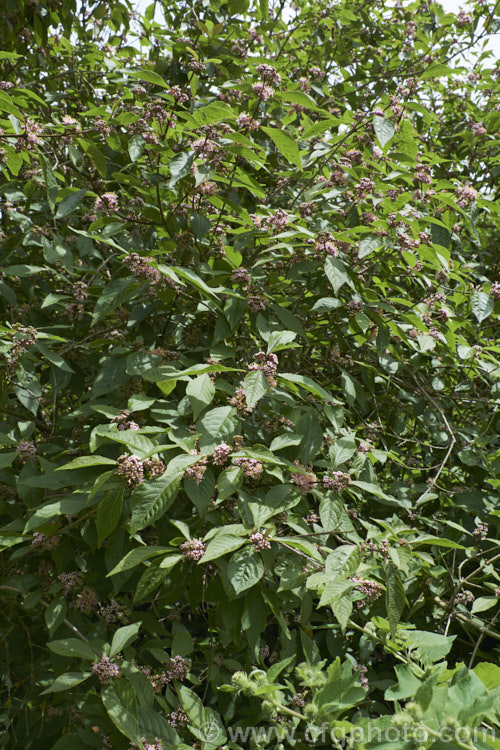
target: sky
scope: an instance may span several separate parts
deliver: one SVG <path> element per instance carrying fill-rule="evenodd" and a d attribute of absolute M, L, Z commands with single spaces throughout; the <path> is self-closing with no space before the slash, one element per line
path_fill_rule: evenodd
<path fill-rule="evenodd" d="M 467 10 L 468 4 L 466 1 L 462 2 L 459 0 L 439 0 L 444 10 L 450 13 L 457 13 L 461 10 Z M 489 35 L 485 49 L 491 50 L 496 58 L 500 59 L 500 31 L 499 33 Z M 135 5 L 137 11 L 141 13 L 151 4 L 152 0 L 136 0 Z M 158 20 L 162 19 L 160 15 L 157 19 Z M 159 2 L 157 6 L 161 6 Z"/>

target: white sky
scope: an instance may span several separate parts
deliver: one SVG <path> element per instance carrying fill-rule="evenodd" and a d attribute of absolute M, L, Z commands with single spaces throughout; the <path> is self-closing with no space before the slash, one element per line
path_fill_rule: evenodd
<path fill-rule="evenodd" d="M 457 13 L 461 10 L 467 10 L 469 4 L 468 4 L 467 0 L 438 0 L 446 12 L 451 13 Z M 492 51 L 495 56 L 489 59 L 493 62 L 495 58 L 500 58 L 500 33 L 489 35 L 485 48 Z M 137 12 L 142 13 L 151 4 L 153 0 L 136 0 L 135 5 Z M 157 21 L 161 20 L 160 3 L 157 3 Z M 484 41 L 479 44 L 483 45 Z"/>

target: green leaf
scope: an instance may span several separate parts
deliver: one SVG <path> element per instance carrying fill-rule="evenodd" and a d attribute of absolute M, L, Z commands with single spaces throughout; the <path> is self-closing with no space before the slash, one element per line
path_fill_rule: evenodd
<path fill-rule="evenodd" d="M 87 191 L 85 188 L 74 192 L 64 197 L 58 206 L 55 216 L 56 219 L 61 219 L 71 214 L 83 200 Z"/>
<path fill-rule="evenodd" d="M 128 145 L 128 149 L 131 161 L 136 162 L 141 156 L 145 149 L 146 142 L 141 134 L 134 134 L 130 139 Z"/>
<path fill-rule="evenodd" d="M 39 351 L 53 364 L 57 367 L 64 371 L 68 372 L 73 373 L 74 371 L 61 356 L 57 353 L 53 351 L 45 344 L 39 341 L 36 346 Z"/>
<path fill-rule="evenodd" d="M 304 92 L 298 90 L 296 91 L 280 91 L 276 92 L 275 97 L 277 99 L 286 102 L 292 102 L 313 110 L 320 110 L 313 98 L 311 96 Z M 334 122 L 338 122 L 338 120 L 334 120 Z"/>
<path fill-rule="evenodd" d="M 64 639 L 48 642 L 47 647 L 52 651 L 57 654 L 74 658 L 75 657 L 93 661 L 96 657 L 96 654 L 90 646 L 84 642 L 76 638 L 67 638 Z"/>
<path fill-rule="evenodd" d="M 473 603 L 471 610 L 473 614 L 480 612 L 485 611 L 499 604 L 499 599 L 495 596 L 490 596 L 488 597 L 478 597 Z"/>
<path fill-rule="evenodd" d="M 349 578 L 355 574 L 361 562 L 361 553 L 358 547 L 354 545 L 341 545 L 328 555 L 325 564 L 325 573 L 328 578 Z"/>
<path fill-rule="evenodd" d="M 471 309 L 479 324 L 490 315 L 494 308 L 494 300 L 492 296 L 482 291 L 474 290 L 471 295 Z"/>
<path fill-rule="evenodd" d="M 243 483 L 243 473 L 241 468 L 237 466 L 230 466 L 220 474 L 217 481 L 217 496 L 218 502 L 221 502 L 236 492 Z"/>
<path fill-rule="evenodd" d="M 285 131 L 274 128 L 261 126 L 261 129 L 269 136 L 276 146 L 278 150 L 287 160 L 295 165 L 302 171 L 302 163 L 300 153 L 295 139 Z"/>
<path fill-rule="evenodd" d="M 57 677 L 49 687 L 40 693 L 40 695 L 45 695 L 50 693 L 67 691 L 79 684 L 80 684 L 92 676 L 92 672 L 67 672 Z"/>
<path fill-rule="evenodd" d="M 273 352 L 282 350 L 288 347 L 289 344 L 294 341 L 297 335 L 294 331 L 274 331 L 269 335 L 267 351 L 268 354 Z"/>
<path fill-rule="evenodd" d="M 375 133 L 382 148 L 391 140 L 394 135 L 396 128 L 392 121 L 386 118 L 374 114 L 373 122 Z"/>
<path fill-rule="evenodd" d="M 328 582 L 323 590 L 319 604 L 319 606 L 325 606 L 330 605 L 334 615 L 340 625 L 343 633 L 345 631 L 349 618 L 352 612 L 352 598 L 351 593 L 354 586 L 350 581 L 339 580 Z"/>
<path fill-rule="evenodd" d="M 348 461 L 355 454 L 357 447 L 356 443 L 353 437 L 346 436 L 338 439 L 332 443 L 329 450 L 331 459 L 333 460 L 333 468 L 336 469 L 340 466 Z"/>
<path fill-rule="evenodd" d="M 112 312 L 129 296 L 131 287 L 134 281 L 130 278 L 117 278 L 106 286 L 100 296 L 95 305 L 92 317 L 92 321 L 91 325 L 93 326 Z"/>
<path fill-rule="evenodd" d="M 325 531 L 328 530 L 334 530 L 338 527 L 343 511 L 343 505 L 339 498 L 332 497 L 331 493 L 325 493 L 321 499 L 319 510 L 321 523 Z"/>
<path fill-rule="evenodd" d="M 86 468 L 103 465 L 116 465 L 116 461 L 103 456 L 95 455 L 84 456 L 73 459 L 70 463 L 56 468 L 55 471 L 64 471 L 76 469 Z"/>
<path fill-rule="evenodd" d="M 264 566 L 260 557 L 251 546 L 247 546 L 234 554 L 229 561 L 227 569 L 227 575 L 236 594 L 239 594 L 255 585 L 262 577 L 264 573 Z"/>
<path fill-rule="evenodd" d="M 194 419 L 197 419 L 199 415 L 212 401 L 215 395 L 215 387 L 209 375 L 207 374 L 203 374 L 198 376 L 187 384 L 186 390 L 186 394 L 189 398 L 193 412 Z"/>
<path fill-rule="evenodd" d="M 328 257 L 325 262 L 324 270 L 329 281 L 332 286 L 334 295 L 337 296 L 339 291 L 343 285 L 347 283 L 350 284 L 350 279 L 344 264 L 340 259 Z"/>
<path fill-rule="evenodd" d="M 307 376 L 293 373 L 286 373 L 278 372 L 278 377 L 282 379 L 299 385 L 307 391 L 320 398 L 334 404 L 342 404 L 333 398 L 331 394 L 319 385 L 313 380 Z"/>
<path fill-rule="evenodd" d="M 206 449 L 219 443 L 233 432 L 236 426 L 235 415 L 235 409 L 230 406 L 222 406 L 209 410 L 196 424 L 197 430 L 202 433 L 202 438 L 200 438 L 200 445 L 202 450 Z"/>
<path fill-rule="evenodd" d="M 115 566 L 107 575 L 108 578 L 119 573 L 129 570 L 139 565 L 150 558 L 163 554 L 169 551 L 169 548 L 165 547 L 156 547 L 140 546 L 129 551 Z"/>
<path fill-rule="evenodd" d="M 5 91 L 0 91 L 0 110 L 8 113 L 12 115 L 21 121 L 24 119 L 22 112 L 14 105 L 11 98 Z"/>
<path fill-rule="evenodd" d="M 124 649 L 134 641 L 138 634 L 140 628 L 141 622 L 137 622 L 120 628 L 114 633 L 109 654 L 111 658 Z"/>
<path fill-rule="evenodd" d="M 162 76 L 155 72 L 150 70 L 141 69 L 132 71 L 130 70 L 126 70 L 126 75 L 146 82 L 154 84 L 163 88 L 169 88 L 169 84 L 165 82 Z"/>
<path fill-rule="evenodd" d="M 392 563 L 388 563 L 386 570 L 386 607 L 391 633 L 393 636 L 400 622 L 400 618 L 405 606 L 405 592 L 403 584 L 396 568 Z"/>
<path fill-rule="evenodd" d="M 359 243 L 358 256 L 360 260 L 370 255 L 377 249 L 382 246 L 380 239 L 373 235 L 367 235 L 361 239 Z"/>
<path fill-rule="evenodd" d="M 108 492 L 99 504 L 96 515 L 97 541 L 97 546 L 100 547 L 104 539 L 112 533 L 118 524 L 120 519 L 123 501 L 124 488 L 121 487 Z"/>
<path fill-rule="evenodd" d="M 54 212 L 56 199 L 58 192 L 58 185 L 55 176 L 47 159 L 39 151 L 38 156 L 42 169 L 49 206 L 52 213 Z"/>
<path fill-rule="evenodd" d="M 131 502 L 131 508 L 132 512 L 130 524 L 130 534 L 134 535 L 140 530 L 151 525 L 164 515 L 176 498 L 181 483 L 182 473 L 177 473 L 169 476 L 166 471 L 165 474 L 151 482 L 147 482 L 139 486 L 134 492 Z"/>
<path fill-rule="evenodd" d="M 500 666 L 489 662 L 480 662 L 474 668 L 474 672 L 489 690 L 500 686 Z"/>
<path fill-rule="evenodd" d="M 208 544 L 204 555 L 201 559 L 199 564 L 203 564 L 220 557 L 241 547 L 246 540 L 242 537 L 227 533 L 222 530 Z"/>
<path fill-rule="evenodd" d="M 0 454 L 0 470 L 11 466 L 13 462 L 18 456 L 17 451 Z"/>
<path fill-rule="evenodd" d="M 398 700 L 403 700 L 414 697 L 422 682 L 414 674 L 410 665 L 406 664 L 399 664 L 394 667 L 398 680 L 398 684 L 391 687 L 386 690 L 384 695 L 384 699 L 393 701 Z"/>
<path fill-rule="evenodd" d="M 51 601 L 46 609 L 44 614 L 46 623 L 50 636 L 52 636 L 65 619 L 67 611 L 67 607 L 66 600 L 62 594 Z"/>
<path fill-rule="evenodd" d="M 416 630 L 411 631 L 400 631 L 405 642 L 406 647 L 414 651 L 411 658 L 416 658 L 426 664 L 438 662 L 445 658 L 451 649 L 456 636 L 446 636 L 438 633 Z"/>
<path fill-rule="evenodd" d="M 169 187 L 174 187 L 178 180 L 189 174 L 194 158 L 193 154 L 185 152 L 181 152 L 174 157 L 170 162 L 169 167 L 170 167 L 171 177 L 169 183 Z"/>
<path fill-rule="evenodd" d="M 194 692 L 185 685 L 179 684 L 177 688 L 177 692 L 182 706 L 189 718 L 191 723 L 195 726 L 199 727 L 203 724 L 205 716 L 205 712 L 202 701 L 200 699 Z"/>
<path fill-rule="evenodd" d="M 263 372 L 260 370 L 250 372 L 244 379 L 243 384 L 243 388 L 245 392 L 246 400 L 248 407 L 253 407 L 257 402 L 269 389 L 269 383 Z"/>
<path fill-rule="evenodd" d="M 169 555 L 164 558 L 161 562 L 159 567 L 167 572 L 173 568 L 177 563 L 183 559 L 183 554 L 179 555 Z"/>
<path fill-rule="evenodd" d="M 120 699 L 114 684 L 110 683 L 101 689 L 101 699 L 109 717 L 117 729 L 132 742 L 135 742 L 139 747 L 143 745 L 139 729 L 136 706 L 134 711 L 125 706 Z M 132 686 L 129 684 L 130 688 L 133 690 Z"/>

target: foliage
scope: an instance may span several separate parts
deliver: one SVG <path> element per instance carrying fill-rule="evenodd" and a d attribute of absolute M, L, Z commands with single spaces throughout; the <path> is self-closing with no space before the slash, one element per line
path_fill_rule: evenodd
<path fill-rule="evenodd" d="M 0 25 L 0 179 L 3 271 L 0 286 L 5 323 L 1 328 L 1 539 L 3 748 L 74 750 L 81 748 L 215 748 L 337 746 L 349 739 L 363 747 L 498 748 L 499 718 L 499 467 L 499 206 L 496 193 L 500 164 L 498 75 L 482 41 L 499 26 L 492 3 L 482 0 L 455 15 L 430 2 L 304 2 L 268 6 L 268 0 L 156 1 L 138 18 L 126 2 L 7 1 Z M 402 730 L 389 744 L 374 731 Z M 470 739 L 477 728 L 491 733 Z"/>

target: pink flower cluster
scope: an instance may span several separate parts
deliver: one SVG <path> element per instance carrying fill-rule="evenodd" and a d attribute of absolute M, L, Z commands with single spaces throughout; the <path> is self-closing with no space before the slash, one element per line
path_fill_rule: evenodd
<path fill-rule="evenodd" d="M 268 534 L 259 532 L 253 532 L 250 537 L 250 541 L 255 551 L 260 551 L 264 549 L 271 549 L 271 543 Z"/>
<path fill-rule="evenodd" d="M 172 728 L 177 729 L 181 728 L 187 724 L 189 720 L 186 713 L 182 707 L 178 707 L 178 708 L 170 713 L 167 719 L 168 722 Z"/>
<path fill-rule="evenodd" d="M 117 465 L 116 474 L 126 480 L 126 483 L 129 488 L 133 488 L 137 485 L 142 483 L 144 479 L 144 469 L 142 461 L 139 457 L 133 454 L 132 455 L 122 454 L 117 461 Z"/>
<path fill-rule="evenodd" d="M 135 743 L 131 743 L 129 746 L 129 750 L 164 750 L 163 744 L 161 740 L 157 737 L 151 744 L 146 737 L 141 737 L 142 744 L 141 748 Z"/>
<path fill-rule="evenodd" d="M 351 479 L 350 475 L 339 471 L 337 472 L 332 472 L 332 475 L 323 477 L 322 481 L 322 485 L 325 489 L 338 491 L 346 488 L 351 483 Z"/>
<path fill-rule="evenodd" d="M 315 249 L 315 258 L 322 259 L 326 256 L 337 257 L 338 253 L 338 246 L 334 240 L 333 235 L 329 232 L 321 232 L 316 236 Z"/>
<path fill-rule="evenodd" d="M 317 482 L 316 474 L 312 472 L 311 467 L 304 467 L 298 460 L 294 460 L 294 464 L 297 468 L 301 469 L 300 473 L 292 473 L 292 480 L 299 488 L 301 494 L 305 494 L 311 491 L 316 486 Z"/>
<path fill-rule="evenodd" d="M 251 284 L 251 279 L 246 269 L 242 267 L 233 270 L 231 274 L 231 280 L 235 283 L 241 283 L 244 288 Z"/>
<path fill-rule="evenodd" d="M 351 581 L 356 583 L 355 589 L 364 595 L 364 599 L 358 602 L 358 607 L 362 607 L 366 602 L 371 603 L 377 600 L 382 594 L 384 587 L 377 582 L 371 579 L 365 579 L 357 575 L 355 575 L 350 578 Z"/>
<path fill-rule="evenodd" d="M 247 296 L 247 305 L 250 310 L 255 313 L 265 310 L 267 306 L 267 302 L 266 298 L 262 295 L 254 293 Z"/>
<path fill-rule="evenodd" d="M 180 549 L 185 560 L 192 560 L 196 562 L 200 560 L 204 556 L 205 552 L 205 544 L 199 539 L 190 539 L 180 545 Z"/>
<path fill-rule="evenodd" d="M 95 199 L 94 208 L 96 210 L 113 211 L 117 211 L 119 207 L 118 198 L 117 194 L 112 192 L 107 192 Z"/>
<path fill-rule="evenodd" d="M 252 88 L 257 97 L 261 101 L 265 101 L 272 97 L 274 93 L 273 87 L 262 82 L 258 82 L 252 86 Z"/>
<path fill-rule="evenodd" d="M 278 359 L 277 355 L 273 353 L 267 354 L 261 351 L 254 355 L 255 362 L 249 365 L 248 368 L 251 371 L 256 371 L 261 370 L 264 374 L 268 381 L 270 386 L 272 387 L 276 385 L 276 381 L 274 377 L 278 366 Z"/>
<path fill-rule="evenodd" d="M 471 186 L 466 184 L 458 187 L 457 192 L 459 197 L 458 198 L 457 205 L 460 207 L 466 207 L 477 200 L 478 194 L 476 190 Z"/>
<path fill-rule="evenodd" d="M 281 82 L 281 77 L 273 66 L 266 64 L 259 64 L 256 69 L 262 78 L 264 82 L 276 86 Z"/>
<path fill-rule="evenodd" d="M 183 104 L 189 101 L 189 94 L 181 89 L 181 87 L 175 85 L 168 89 L 167 93 L 171 95 L 177 103 Z"/>
<path fill-rule="evenodd" d="M 66 596 L 70 593 L 69 592 L 76 588 L 80 588 L 82 585 L 82 573 L 75 571 L 73 572 L 63 573 L 58 576 L 58 580 L 63 584 L 63 595 Z"/>
<path fill-rule="evenodd" d="M 206 471 L 207 467 L 207 459 L 203 457 L 198 460 L 195 464 L 187 468 L 184 473 L 184 477 L 194 480 L 198 484 L 201 482 Z M 193 455 L 197 455 L 197 451 L 190 451 Z"/>
<path fill-rule="evenodd" d="M 286 228 L 289 220 L 288 214 L 282 209 L 277 209 L 274 213 L 264 218 L 263 222 L 270 230 L 278 232 Z"/>
<path fill-rule="evenodd" d="M 151 265 L 153 259 L 149 258 L 145 258 L 134 252 L 124 258 L 123 262 L 127 265 L 134 276 L 139 279 L 147 281 L 153 289 L 157 289 L 161 290 L 169 288 L 177 288 L 175 283 L 167 276 L 161 274 L 159 270 L 155 268 Z"/>
<path fill-rule="evenodd" d="M 493 281 L 490 288 L 490 293 L 494 298 L 495 300 L 500 299 L 500 281 Z"/>
<path fill-rule="evenodd" d="M 263 470 L 263 464 L 256 460 L 251 458 L 238 457 L 234 459 L 234 465 L 241 467 L 243 472 L 244 476 L 248 477 L 252 479 L 257 479 L 261 474 Z"/>
<path fill-rule="evenodd" d="M 107 684 L 110 679 L 117 678 L 121 676 L 120 670 L 118 665 L 110 660 L 110 659 L 107 655 L 103 655 L 99 662 L 95 662 L 92 666 L 92 671 L 98 678 L 102 684 Z"/>
<path fill-rule="evenodd" d="M 471 15 L 462 10 L 457 14 L 456 22 L 458 26 L 463 27 L 467 25 L 472 23 L 473 19 Z"/>
<path fill-rule="evenodd" d="M 19 457 L 25 461 L 29 459 L 35 458 L 37 451 L 35 444 L 31 441 L 25 440 L 21 440 L 16 447 L 16 451 Z"/>
<path fill-rule="evenodd" d="M 156 478 L 160 476 L 165 472 L 166 468 L 165 464 L 161 460 L 157 459 L 152 459 L 150 458 L 143 461 L 143 467 L 144 473 L 147 479 L 152 479 Z"/>
<path fill-rule="evenodd" d="M 229 404 L 237 409 L 238 414 L 242 415 L 251 411 L 251 407 L 247 407 L 246 397 L 244 389 L 240 388 L 235 391 L 234 396 L 228 399 Z"/>
<path fill-rule="evenodd" d="M 89 614 L 97 608 L 98 602 L 98 598 L 96 592 L 91 588 L 87 586 L 80 593 L 75 601 L 71 605 L 72 608 L 78 610 L 84 614 Z"/>
<path fill-rule="evenodd" d="M 132 430 L 136 431 L 140 429 L 137 423 L 128 419 L 130 415 L 130 411 L 126 410 L 122 410 L 110 420 L 111 422 L 117 424 L 117 428 L 119 431 Z"/>
<path fill-rule="evenodd" d="M 256 130 L 260 127 L 260 123 L 250 115 L 247 113 L 241 113 L 237 119 L 237 123 L 240 128 L 246 131 L 252 132 Z"/>
<path fill-rule="evenodd" d="M 213 463 L 220 466 L 225 464 L 228 458 L 232 451 L 232 448 L 224 442 L 223 442 L 216 446 L 213 453 Z"/>

